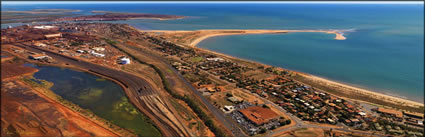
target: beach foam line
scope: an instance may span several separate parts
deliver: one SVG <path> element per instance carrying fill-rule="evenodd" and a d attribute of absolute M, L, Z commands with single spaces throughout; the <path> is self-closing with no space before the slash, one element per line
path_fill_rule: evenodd
<path fill-rule="evenodd" d="M 326 83 L 326 85 L 339 87 L 339 89 L 344 90 L 341 92 L 348 92 L 366 95 L 369 95 L 374 98 L 385 102 L 395 102 L 409 106 L 416 107 L 420 106 L 424 106 L 424 103 L 419 102 L 410 100 L 395 96 L 387 95 L 383 93 L 378 92 L 354 86 L 341 82 L 331 80 L 321 77 L 302 72 L 294 71 L 295 70 L 290 70 L 280 67 L 276 67 L 279 68 L 277 69 L 290 71 L 302 76 L 303 77 L 313 81 Z M 233 56 L 218 52 L 206 49 L 194 47 L 194 48 L 221 56 L 227 58 L 232 59 L 241 60 L 257 64 L 259 64 L 271 67 L 271 65 L 269 65 L 256 61 L 245 59 L 238 58 Z M 361 101 L 363 100 L 358 100 Z M 365 102 L 367 101 L 362 101 Z"/>

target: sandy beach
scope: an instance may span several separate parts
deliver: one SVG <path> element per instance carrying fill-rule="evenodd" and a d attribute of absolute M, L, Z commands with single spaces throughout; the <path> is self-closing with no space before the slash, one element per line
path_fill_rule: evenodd
<path fill-rule="evenodd" d="M 195 38 L 187 40 L 190 42 L 186 43 L 179 43 L 181 44 L 188 45 L 192 47 L 194 47 L 199 43 L 204 40 L 211 37 L 221 36 L 230 35 L 236 35 L 257 34 L 266 34 L 281 33 L 285 33 L 306 32 L 315 32 L 331 34 L 335 34 L 335 40 L 344 40 L 347 38 L 343 36 L 343 32 L 347 31 L 349 30 L 248 30 L 228 29 L 222 29 L 217 30 L 202 30 L 190 31 L 178 30 L 174 31 L 162 30 L 152 30 L 147 32 L 157 32 L 169 34 L 194 34 Z"/>
<path fill-rule="evenodd" d="M 330 86 L 335 87 L 339 89 L 344 92 L 351 92 L 375 97 L 377 99 L 382 100 L 387 102 L 391 102 L 401 104 L 406 104 L 404 105 L 415 107 L 420 106 L 424 106 L 424 104 L 422 103 L 417 102 L 396 97 L 368 90 L 352 86 L 345 84 L 340 83 L 323 78 L 317 76 L 309 75 L 311 74 L 300 73 L 296 73 L 302 76 L 317 82 L 321 82 L 325 83 Z"/>
<path fill-rule="evenodd" d="M 174 39 L 182 38 L 185 43 L 174 41 L 178 43 L 176 44 L 189 46 L 197 49 L 217 54 L 224 57 L 229 58 L 246 61 L 258 64 L 265 65 L 258 62 L 242 59 L 208 50 L 206 49 L 196 48 L 196 45 L 202 41 L 208 38 L 217 36 L 234 35 L 257 34 L 285 33 L 298 32 L 317 32 L 331 34 L 335 34 L 335 40 L 345 40 L 346 38 L 343 34 L 343 32 L 351 30 L 207 30 L 185 31 L 178 31 L 156 30 L 148 32 L 156 32 L 163 33 L 165 36 L 173 38 L 173 36 L 182 36 Z M 381 101 L 393 104 L 400 104 L 405 106 L 416 107 L 423 107 L 425 104 L 418 102 L 409 100 L 394 96 L 392 96 L 377 92 L 356 87 L 346 84 L 344 84 L 330 80 L 316 76 L 295 71 L 289 70 L 310 81 L 324 85 L 336 89 L 341 92 L 359 95 L 363 95 L 368 96 Z M 268 64 L 264 66 L 269 66 Z"/>
<path fill-rule="evenodd" d="M 342 92 L 346 92 L 370 96 L 378 100 L 380 100 L 386 102 L 394 103 L 395 102 L 398 104 L 403 104 L 407 106 L 416 107 L 424 106 L 424 104 L 422 103 L 409 100 L 397 97 L 392 96 L 377 92 L 356 87 L 349 85 L 340 83 L 330 80 L 316 76 L 304 73 L 291 70 L 286 70 L 288 69 L 278 67 L 279 69 L 294 72 L 299 75 L 310 80 L 314 81 L 318 83 L 322 83 L 330 87 L 333 87 L 338 89 Z M 270 65 L 266 65 L 259 62 L 254 61 L 250 60 L 242 59 L 228 55 L 222 53 L 218 53 L 210 50 L 194 47 L 197 49 L 216 54 L 217 55 L 227 58 L 232 59 L 241 60 L 253 63 L 260 65 L 265 65 L 263 66 L 271 67 Z"/>

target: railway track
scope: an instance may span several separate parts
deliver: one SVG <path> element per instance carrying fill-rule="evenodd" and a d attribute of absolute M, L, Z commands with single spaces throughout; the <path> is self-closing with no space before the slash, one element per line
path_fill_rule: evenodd
<path fill-rule="evenodd" d="M 118 82 L 123 85 L 124 90 L 131 103 L 137 107 L 140 111 L 153 120 L 157 127 L 161 132 L 163 136 L 186 136 L 188 135 L 187 131 L 180 129 L 168 116 L 161 113 L 154 113 L 157 112 L 164 112 L 160 109 L 154 107 L 157 107 L 154 102 L 148 102 L 151 101 L 144 98 L 154 96 L 159 97 L 158 92 L 151 87 L 147 81 L 134 75 L 127 73 L 122 71 L 116 70 L 81 60 L 66 56 L 47 50 L 30 46 L 29 44 L 21 43 L 12 43 L 11 45 L 26 49 L 31 51 L 40 53 L 42 52 L 58 61 L 73 65 L 87 70 L 100 76 L 112 79 Z M 148 104 L 152 104 L 149 107 Z"/>

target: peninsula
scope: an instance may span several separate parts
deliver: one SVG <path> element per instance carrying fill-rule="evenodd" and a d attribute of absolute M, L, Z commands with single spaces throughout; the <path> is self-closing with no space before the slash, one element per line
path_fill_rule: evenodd
<path fill-rule="evenodd" d="M 159 30 L 141 31 L 144 32 L 151 32 L 162 33 L 165 35 L 174 35 L 171 37 L 176 37 L 174 38 L 178 39 L 179 44 L 187 45 L 193 47 L 194 47 L 199 43 L 204 40 L 208 38 L 217 36 L 234 35 L 258 34 L 263 34 L 284 33 L 309 32 L 314 32 L 331 34 L 335 34 L 335 40 L 345 40 L 346 38 L 343 34 L 343 32 L 352 31 L 354 30 L 349 29 L 351 30 L 265 30 L 255 29 L 251 30 L 247 29 L 246 30 L 234 29 L 211 29 L 207 30 L 198 30 L 194 31 L 178 30 Z"/>
<path fill-rule="evenodd" d="M 16 23 L 25 23 L 44 22 L 48 22 L 56 19 L 62 17 L 67 17 L 71 16 L 80 15 L 79 14 L 81 10 L 65 9 L 35 9 L 26 11 L 17 10 L 13 10 L 1 11 L 1 24 Z"/>
<path fill-rule="evenodd" d="M 141 30 L 141 32 L 148 32 L 154 35 L 158 35 L 162 37 L 171 42 L 178 44 L 179 46 L 183 46 L 194 47 L 203 40 L 208 38 L 217 36 L 234 35 L 259 34 L 287 33 L 304 32 L 315 32 L 331 34 L 335 34 L 335 40 L 345 40 L 344 32 L 350 32 L 355 31 L 354 29 L 336 30 L 251 30 L 229 29 L 213 29 L 209 30 L 196 30 L 192 31 L 186 30 L 149 30 L 145 31 Z M 332 94 L 342 95 L 348 98 L 353 97 L 353 95 L 358 96 L 358 100 L 368 100 L 367 102 L 373 101 L 373 103 L 382 104 L 376 102 L 383 102 L 392 104 L 396 104 L 416 108 L 423 108 L 424 104 L 417 102 L 393 96 L 387 95 L 374 91 L 363 89 L 349 85 L 340 83 L 308 74 L 303 73 L 290 70 L 297 74 L 297 79 L 302 82 L 328 89 L 332 89 L 329 91 L 336 91 Z M 220 55 L 227 58 L 232 58 L 240 61 L 241 59 L 218 53 L 205 49 L 197 48 L 197 49 Z M 254 63 L 260 65 L 264 65 L 257 62 L 251 61 L 247 62 Z"/>

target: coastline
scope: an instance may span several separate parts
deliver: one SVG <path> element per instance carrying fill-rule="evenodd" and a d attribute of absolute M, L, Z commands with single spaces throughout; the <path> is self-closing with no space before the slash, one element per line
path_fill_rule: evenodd
<path fill-rule="evenodd" d="M 373 91 L 357 87 L 346 84 L 345 84 L 327 79 L 309 74 L 301 73 L 298 72 L 297 74 L 315 81 L 324 82 L 330 85 L 335 86 L 342 88 L 348 88 L 345 90 L 353 90 L 350 92 L 358 92 L 358 94 L 363 94 L 376 97 L 377 99 L 381 100 L 385 100 L 391 102 L 396 102 L 401 104 L 405 104 L 409 106 L 424 106 L 424 104 L 422 103 L 411 100 L 405 99 L 395 96 L 390 95 L 386 95 L 386 94 Z"/>
<path fill-rule="evenodd" d="M 196 47 L 197 44 L 206 39 L 212 37 L 218 36 L 235 35 L 258 34 L 282 33 L 297 32 L 318 32 L 332 34 L 336 35 L 334 39 L 339 40 L 344 40 L 347 38 L 342 35 L 345 30 L 205 30 L 189 31 L 183 30 L 179 31 L 155 30 L 145 31 L 143 32 L 158 32 L 171 34 L 176 33 L 187 33 L 196 32 L 199 34 L 205 33 L 203 35 L 199 35 L 194 38 L 189 44 L 183 44 L 196 49 L 208 52 L 222 56 L 231 59 L 245 61 L 251 63 L 270 67 L 272 65 L 267 65 L 260 62 L 244 59 L 232 56 L 202 48 Z M 424 106 L 424 103 L 406 99 L 400 97 L 389 95 L 375 91 L 370 90 L 354 86 L 340 82 L 334 81 L 317 76 L 305 73 L 287 69 L 279 67 L 275 67 L 280 69 L 287 70 L 309 80 L 309 81 L 313 81 L 339 90 L 343 93 L 349 93 L 359 95 L 368 96 L 374 99 L 384 102 L 419 108 Z M 363 100 L 354 99 L 354 100 L 363 101 Z"/>
<path fill-rule="evenodd" d="M 279 67 L 276 67 L 276 68 L 296 73 L 296 74 L 315 81 L 319 82 L 323 82 L 329 85 L 334 86 L 338 86 L 344 88 L 346 88 L 346 90 L 354 90 L 352 91 L 357 92 L 360 94 L 364 94 L 373 96 L 378 99 L 380 100 L 394 102 L 399 102 L 405 104 L 409 106 L 424 106 L 424 104 L 419 102 L 414 101 L 393 96 L 365 89 L 364 89 L 339 82 L 320 77 L 302 72 L 300 72 Z M 271 67 L 273 66 L 269 65 L 259 62 L 246 59 L 240 58 L 217 52 L 206 49 L 195 47 L 195 49 L 196 49 L 208 52 L 222 56 L 230 59 L 246 61 L 247 62 L 259 65 L 268 66 L 266 67 Z"/>
<path fill-rule="evenodd" d="M 194 39 L 189 43 L 187 44 L 191 47 L 194 47 L 202 41 L 208 38 L 213 37 L 219 36 L 236 35 L 260 34 L 266 34 L 281 33 L 285 33 L 306 32 L 314 32 L 330 34 L 335 34 L 335 40 L 346 40 L 346 37 L 342 33 L 349 30 L 254 30 L 256 29 L 251 30 L 229 29 L 209 29 L 207 30 L 198 30 L 194 31 L 180 30 L 171 30 L 173 31 L 167 30 L 155 30 L 143 31 L 145 32 L 149 32 L 170 33 L 189 33 L 193 32 L 198 33 L 202 36 L 197 37 Z"/>

